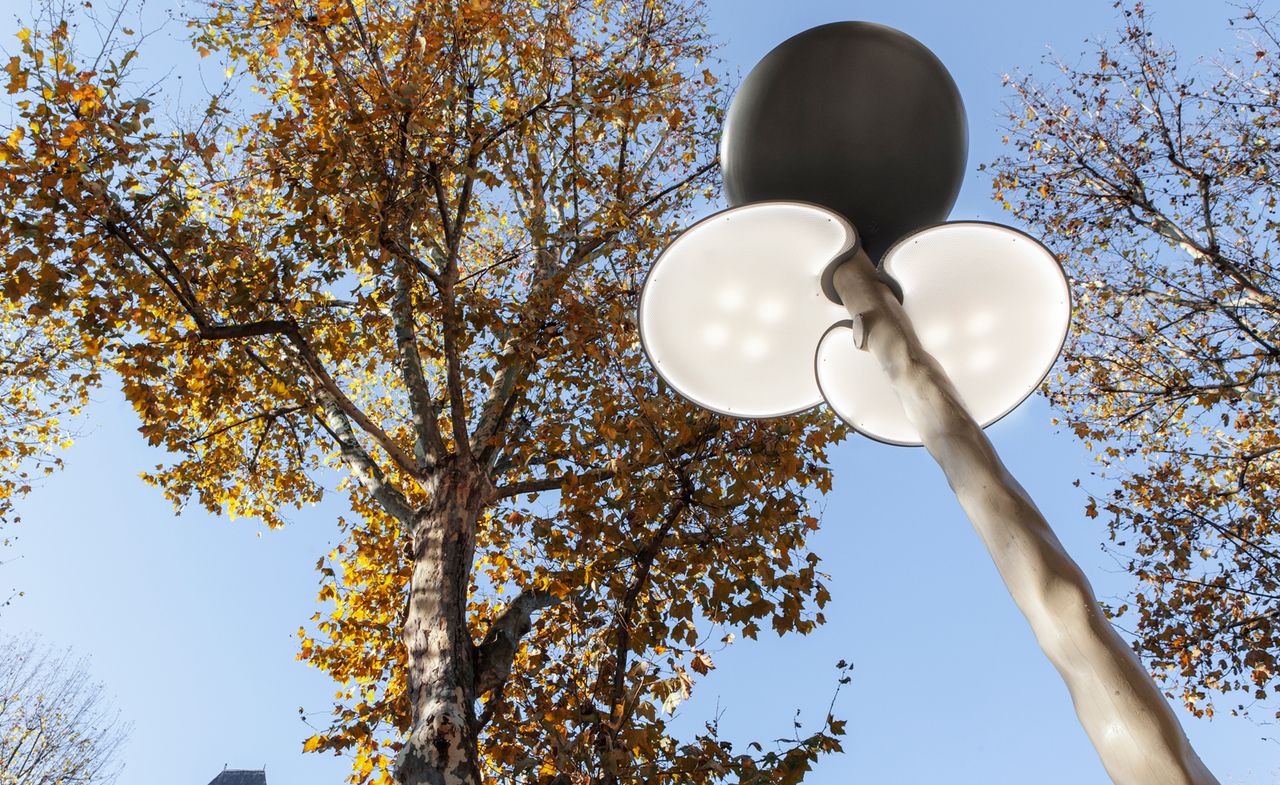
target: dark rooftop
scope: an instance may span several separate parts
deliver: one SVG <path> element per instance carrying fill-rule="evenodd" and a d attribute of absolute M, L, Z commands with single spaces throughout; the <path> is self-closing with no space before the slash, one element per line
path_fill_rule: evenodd
<path fill-rule="evenodd" d="M 266 785 L 265 771 L 259 770 L 235 770 L 225 769 L 208 784 L 211 785 Z"/>

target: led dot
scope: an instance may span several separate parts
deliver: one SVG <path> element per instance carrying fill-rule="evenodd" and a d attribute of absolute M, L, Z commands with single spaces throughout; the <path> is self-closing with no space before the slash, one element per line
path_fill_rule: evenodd
<path fill-rule="evenodd" d="M 719 348 L 724 346 L 728 341 L 730 334 L 728 329 L 723 323 L 712 323 L 705 326 L 702 331 L 702 337 L 705 345 L 711 348 Z"/>
<path fill-rule="evenodd" d="M 735 311 L 741 308 L 745 299 L 743 291 L 740 288 L 732 287 L 720 289 L 716 297 L 716 301 L 720 308 L 726 311 Z"/>
<path fill-rule="evenodd" d="M 973 314 L 969 319 L 967 326 L 970 335 L 977 336 L 982 336 L 990 333 L 996 325 L 996 316 L 994 312 L 987 310 Z"/>
<path fill-rule="evenodd" d="M 783 302 L 779 300 L 767 300 L 759 305 L 757 312 L 759 319 L 766 324 L 775 324 L 781 322 L 786 313 L 786 308 Z"/>
<path fill-rule="evenodd" d="M 974 351 L 971 355 L 969 361 L 969 366 L 972 371 L 985 371 L 994 367 L 998 358 L 996 352 L 989 348 L 985 348 Z"/>
<path fill-rule="evenodd" d="M 759 359 L 765 356 L 768 352 L 770 347 L 768 341 L 760 336 L 748 336 L 743 341 L 740 348 L 742 355 L 750 359 Z"/>

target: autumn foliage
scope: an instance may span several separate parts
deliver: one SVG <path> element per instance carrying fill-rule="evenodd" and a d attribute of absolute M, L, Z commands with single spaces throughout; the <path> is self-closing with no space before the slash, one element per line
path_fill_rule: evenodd
<path fill-rule="evenodd" d="M 1188 63 L 1154 37 L 1141 4 L 1123 5 L 1120 40 L 1099 46 L 1080 66 L 1061 65 L 1055 79 L 1013 78 L 1008 152 L 992 165 L 996 198 L 1044 237 L 1066 263 L 1076 294 L 1075 329 L 1050 390 L 1069 427 L 1098 457 L 1102 479 L 1085 513 L 1108 525 L 1112 549 L 1140 584 L 1114 611 L 1160 679 L 1196 713 L 1212 713 L 1217 695 L 1229 695 L 1235 712 L 1251 710 L 1280 691 L 1275 662 L 1280 653 L 1280 286 L 1280 213 L 1280 45 L 1273 25 L 1248 11 L 1240 22 L 1242 48 L 1220 64 Z"/>
<path fill-rule="evenodd" d="M 810 631 L 828 595 L 806 537 L 817 525 L 809 504 L 830 485 L 824 451 L 843 433 L 824 412 L 768 422 L 730 420 L 698 410 L 661 386 L 642 356 L 633 320 L 640 281 L 657 252 L 712 190 L 723 94 L 695 4 L 680 1 L 364 0 L 213 2 L 189 21 L 192 45 L 225 73 L 224 86 L 182 121 L 155 112 L 165 89 L 132 76 L 149 51 L 122 16 L 65 15 L 51 9 L 20 34 L 19 50 L 4 68 L 13 118 L 0 134 L 0 213 L 4 342 L 49 367 L 22 365 L 46 385 L 54 370 L 75 383 L 26 399 L 0 383 L 1 405 L 30 408 L 32 451 L 0 458 L 39 459 L 61 438 L 49 418 L 78 405 L 100 377 L 123 386 L 148 440 L 173 456 L 144 475 L 175 502 L 278 525 L 303 517 L 337 475 L 350 504 L 343 543 L 320 561 L 322 610 L 300 630 L 302 659 L 332 675 L 340 690 L 329 726 L 304 746 L 351 756 L 353 782 L 796 782 L 819 753 L 838 749 L 838 720 L 779 749 L 735 748 L 708 729 L 677 739 L 668 722 L 731 636 Z"/>

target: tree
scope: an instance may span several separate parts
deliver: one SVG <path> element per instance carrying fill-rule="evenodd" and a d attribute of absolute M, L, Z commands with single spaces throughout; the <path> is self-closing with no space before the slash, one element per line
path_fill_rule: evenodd
<path fill-rule="evenodd" d="M 0 783 L 6 785 L 104 785 L 115 781 L 120 769 L 116 756 L 129 731 L 109 706 L 101 685 L 90 682 L 85 660 L 73 660 L 69 652 L 55 654 L 39 644 L 38 638 L 7 636 L 0 640 Z"/>
<path fill-rule="evenodd" d="M 95 362 L 117 375 L 150 441 L 169 449 L 175 460 L 145 475 L 173 500 L 281 526 L 291 510 L 317 500 L 334 468 L 355 514 L 342 522 L 348 538 L 319 564 L 327 609 L 301 630 L 301 655 L 342 685 L 330 728 L 305 746 L 352 755 L 354 781 L 395 779 L 403 784 L 497 782 L 797 781 L 817 754 L 838 748 L 838 720 L 771 752 L 736 753 L 714 728 L 678 741 L 666 721 L 710 667 L 714 641 L 812 629 L 828 596 L 806 537 L 818 525 L 808 505 L 830 486 L 824 449 L 844 431 L 823 413 L 774 422 L 737 421 L 702 412 L 665 390 L 643 360 L 633 319 L 643 271 L 711 183 L 723 93 L 704 61 L 712 52 L 694 3 L 490 0 L 393 2 L 386 0 L 214 0 L 190 28 L 199 54 L 222 59 L 228 83 L 188 127 L 157 122 L 151 111 L 160 89 L 137 86 L 129 71 L 142 46 L 121 17 L 80 12 L 81 29 L 56 9 L 20 34 L 21 51 L 5 68 L 16 111 L 0 170 L 4 278 L 30 282 L 8 296 L 16 314 L 59 317 Z M 97 52 L 76 45 L 96 29 L 106 42 Z"/>
<path fill-rule="evenodd" d="M 1045 84 L 1028 75 L 1008 81 L 1017 96 L 1010 111 L 1009 151 L 991 165 L 996 198 L 1046 238 L 1073 276 L 1077 310 L 1062 372 L 1051 382 L 1050 395 L 1070 429 L 1096 454 L 1111 489 L 1089 500 L 1086 514 L 1106 519 L 1111 545 L 1140 586 L 1112 612 L 1136 632 L 1136 645 L 1159 678 L 1197 714 L 1212 714 L 1214 694 L 1240 694 L 1235 711 L 1247 710 L 1245 694 L 1260 702 L 1280 690 L 1275 670 L 1280 641 L 1280 270 L 1277 266 L 1280 128 L 1280 54 L 1273 24 L 1252 10 L 1243 15 L 1249 34 L 1239 52 L 1213 71 L 1187 68 L 1151 34 L 1143 5 L 1120 5 L 1124 28 L 1117 44 L 1098 44 L 1095 65 L 1060 65 L 1058 78 Z"/>

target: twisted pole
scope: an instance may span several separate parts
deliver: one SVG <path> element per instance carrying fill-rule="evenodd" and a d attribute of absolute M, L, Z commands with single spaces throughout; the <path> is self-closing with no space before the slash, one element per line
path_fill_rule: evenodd
<path fill-rule="evenodd" d="M 854 321 L 855 338 L 860 348 L 870 351 L 889 378 L 910 421 L 916 426 L 924 445 L 942 469 L 962 508 L 988 549 L 1009 592 L 1032 628 L 1038 643 L 1067 685 L 1078 717 L 1115 785 L 1220 785 L 1193 750 L 1169 704 L 1134 653 L 1105 618 L 1086 577 L 1066 551 L 1028 494 L 1004 466 L 986 435 L 971 416 L 940 364 L 923 348 L 902 306 L 878 277 L 869 257 L 861 251 L 835 270 L 834 285 Z"/>

